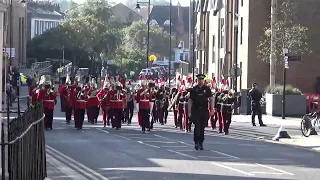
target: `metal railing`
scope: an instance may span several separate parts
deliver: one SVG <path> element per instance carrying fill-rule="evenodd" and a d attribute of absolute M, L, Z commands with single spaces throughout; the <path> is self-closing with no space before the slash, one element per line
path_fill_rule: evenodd
<path fill-rule="evenodd" d="M 5 178 L 6 172 L 5 168 L 6 166 L 6 158 L 5 147 L 8 146 L 7 161 L 8 172 L 9 180 L 43 180 L 47 176 L 46 171 L 46 159 L 44 127 L 44 117 L 43 104 L 39 103 L 29 108 L 19 117 L 8 120 L 7 128 L 8 136 L 8 140 L 9 141 L 5 142 L 5 124 L 2 120 L 1 127 L 1 150 L 2 180 L 7 179 Z"/>

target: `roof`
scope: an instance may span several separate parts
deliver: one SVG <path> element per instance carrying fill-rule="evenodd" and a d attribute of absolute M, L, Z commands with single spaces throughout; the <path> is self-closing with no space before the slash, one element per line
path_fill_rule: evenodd
<path fill-rule="evenodd" d="M 45 2 L 33 2 L 33 1 L 27 3 L 27 9 L 28 13 L 31 13 L 31 17 L 34 18 L 54 19 L 56 20 L 57 19 L 59 20 L 64 18 L 64 13 L 61 12 L 60 9 L 59 5 L 55 3 Z"/>
<path fill-rule="evenodd" d="M 163 27 L 166 27 L 169 23 L 167 25 L 165 24 L 166 20 L 168 23 L 170 18 L 170 6 L 151 6 L 150 9 L 151 13 L 150 14 L 150 21 L 155 20 L 158 24 L 159 25 Z M 189 7 L 176 6 L 172 6 L 171 13 L 171 19 L 172 27 L 174 28 L 179 25 L 179 20 L 178 22 L 179 16 L 179 14 L 182 15 L 182 22 L 185 29 L 186 30 L 188 30 L 189 26 Z M 147 11 L 148 13 L 147 7 L 141 7 L 140 13 L 139 13 L 146 21 L 148 16 Z"/>

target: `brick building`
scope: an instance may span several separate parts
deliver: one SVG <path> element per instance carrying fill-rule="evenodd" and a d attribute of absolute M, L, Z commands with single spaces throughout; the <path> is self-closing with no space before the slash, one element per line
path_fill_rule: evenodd
<path fill-rule="evenodd" d="M 258 59 L 256 50 L 259 44 L 260 38 L 264 33 L 264 28 L 269 26 L 271 11 L 271 0 L 225 0 L 225 3 L 232 6 L 225 6 L 215 17 L 213 14 L 215 0 L 198 0 L 197 29 L 196 31 L 198 35 L 197 66 L 200 72 L 205 73 L 212 77 L 214 76 L 220 79 L 220 76 L 230 77 L 231 67 L 235 64 L 242 67 L 242 76 L 238 77 L 237 89 L 244 88 L 249 88 L 253 82 L 257 82 L 262 89 L 269 84 L 269 64 Z M 318 59 L 320 55 L 320 44 L 318 38 L 320 35 L 320 26 L 316 25 L 320 18 L 320 1 L 316 0 L 309 0 L 307 1 L 294 1 L 297 7 L 296 16 L 299 17 L 296 23 L 306 26 L 308 30 L 307 34 L 309 39 L 308 44 L 313 53 L 308 56 L 303 57 L 303 62 L 298 62 L 290 63 L 287 73 L 287 83 L 297 87 L 304 92 L 315 92 L 315 87 L 316 79 L 320 74 L 318 70 L 320 63 Z M 276 84 L 283 84 L 283 66 L 278 65 L 276 73 Z M 227 18 L 226 14 L 233 14 L 232 18 Z"/>

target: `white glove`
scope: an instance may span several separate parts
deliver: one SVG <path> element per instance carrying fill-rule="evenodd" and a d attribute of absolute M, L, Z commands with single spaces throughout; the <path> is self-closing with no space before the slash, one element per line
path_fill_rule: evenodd
<path fill-rule="evenodd" d="M 135 106 L 138 113 L 139 111 L 139 103 L 136 103 Z"/>

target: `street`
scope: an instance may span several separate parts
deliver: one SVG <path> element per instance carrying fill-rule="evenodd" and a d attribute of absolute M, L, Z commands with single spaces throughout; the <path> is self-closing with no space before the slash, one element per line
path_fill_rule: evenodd
<path fill-rule="evenodd" d="M 207 131 L 204 145 L 205 151 L 196 151 L 193 147 L 192 133 L 186 133 L 172 127 L 173 123 L 171 116 L 167 125 L 162 126 L 157 124 L 151 132 L 142 134 L 137 124 L 136 113 L 131 126 L 125 125 L 118 131 L 108 127 L 103 129 L 101 123 L 94 125 L 86 123 L 83 130 L 79 131 L 74 129 L 73 124 L 66 125 L 58 103 L 55 110 L 54 130 L 46 132 L 47 153 L 51 164 L 71 179 L 84 179 L 93 180 L 104 179 L 157 180 L 163 179 L 170 180 L 217 179 L 221 180 L 286 179 L 316 180 L 318 171 L 320 167 L 320 159 L 318 153 L 279 144 L 275 144 L 256 139 L 262 136 L 273 136 L 277 131 L 276 127 L 252 127 L 244 123 L 233 123 L 229 136 L 221 135 L 214 131 Z M 52 179 L 62 179 L 62 177 L 48 177 Z"/>

